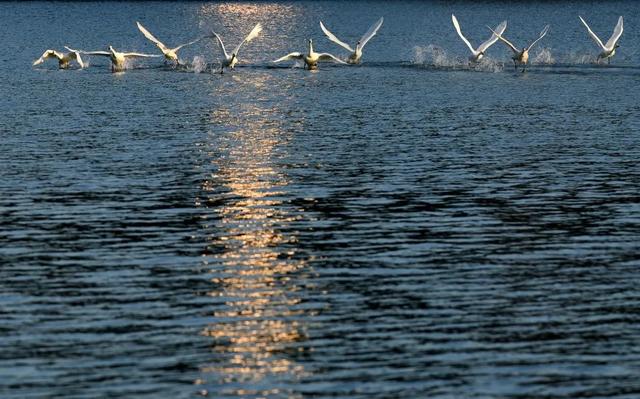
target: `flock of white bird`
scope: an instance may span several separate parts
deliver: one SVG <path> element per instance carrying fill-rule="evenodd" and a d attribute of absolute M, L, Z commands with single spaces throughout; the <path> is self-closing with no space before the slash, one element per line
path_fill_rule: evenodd
<path fill-rule="evenodd" d="M 138 28 L 145 37 L 158 47 L 162 54 L 147 54 L 135 52 L 120 52 L 108 45 L 108 51 L 86 51 L 73 49 L 65 46 L 66 52 L 60 52 L 48 49 L 32 64 L 35 66 L 50 58 L 58 59 L 60 69 L 67 69 L 72 61 L 76 61 L 82 69 L 85 65 L 81 55 L 110 57 L 113 72 L 125 71 L 127 64 L 127 60 L 133 58 L 152 58 L 163 57 L 166 61 L 178 65 L 183 64 L 178 57 L 178 51 L 184 47 L 194 44 L 205 38 L 214 39 L 218 43 L 221 55 L 220 64 L 220 74 L 227 68 L 233 69 L 238 62 L 238 55 L 242 46 L 256 38 L 262 30 L 262 26 L 259 22 L 251 31 L 234 49 L 229 55 L 219 34 L 212 31 L 210 35 L 203 36 L 184 44 L 174 47 L 169 47 L 159 40 L 142 25 L 136 22 Z M 287 61 L 302 61 L 307 69 L 317 69 L 319 62 L 329 61 L 344 64 L 356 64 L 360 63 L 365 45 L 374 37 L 382 25 L 384 20 L 380 17 L 368 30 L 356 44 L 352 47 L 339 39 L 326 28 L 324 24 L 320 21 L 321 30 L 329 40 L 345 49 L 350 53 L 348 57 L 341 59 L 329 53 L 319 53 L 314 51 L 313 41 L 309 38 L 306 52 L 292 52 L 272 62 L 276 63 Z M 489 48 L 500 39 L 513 53 L 512 60 L 517 71 L 519 64 L 524 72 L 529 59 L 529 50 L 548 33 L 549 25 L 544 27 L 537 38 L 526 47 L 518 48 L 503 36 L 507 26 L 507 21 L 503 21 L 494 29 L 487 27 L 492 33 L 489 39 L 476 48 L 472 46 L 469 40 L 463 35 L 457 18 L 452 14 L 452 23 L 459 36 L 468 47 L 471 52 L 469 59 L 470 63 L 477 63 L 482 59 Z M 591 29 L 583 18 L 579 16 L 580 21 L 584 24 L 588 33 L 601 50 L 595 62 L 605 59 L 610 63 L 610 59 L 614 56 L 623 31 L 623 17 L 620 16 L 610 39 L 604 44 L 600 39 Z"/>

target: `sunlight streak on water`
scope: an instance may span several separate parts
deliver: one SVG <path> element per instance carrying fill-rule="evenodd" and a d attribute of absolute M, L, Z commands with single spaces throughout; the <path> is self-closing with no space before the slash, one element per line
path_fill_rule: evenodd
<path fill-rule="evenodd" d="M 209 246 L 218 248 L 215 253 L 204 257 L 202 261 L 214 276 L 211 281 L 215 289 L 208 294 L 223 301 L 224 306 L 213 314 L 213 321 L 201 333 L 212 340 L 212 350 L 215 355 L 210 364 L 202 367 L 203 379 L 210 384 L 226 384 L 226 393 L 240 395 L 246 390 L 242 384 L 250 381 L 254 386 L 265 386 L 261 393 L 278 391 L 266 381 L 285 376 L 292 378 L 304 375 L 304 369 L 290 354 L 304 351 L 305 327 L 299 320 L 306 312 L 300 308 L 300 287 L 296 276 L 307 269 L 306 260 L 296 253 L 296 236 L 288 227 L 303 216 L 286 208 L 280 198 L 285 196 L 289 179 L 274 163 L 275 152 L 287 137 L 277 124 L 270 123 L 268 111 L 257 107 L 249 107 L 239 112 L 214 112 L 214 118 L 226 125 L 225 118 L 240 121 L 240 126 L 221 137 L 211 136 L 212 141 L 207 145 L 212 153 L 210 157 L 216 171 L 210 180 L 203 182 L 203 198 L 198 199 L 198 203 L 218 202 L 225 198 L 223 207 L 217 209 L 210 226 L 204 228 L 211 231 Z"/>

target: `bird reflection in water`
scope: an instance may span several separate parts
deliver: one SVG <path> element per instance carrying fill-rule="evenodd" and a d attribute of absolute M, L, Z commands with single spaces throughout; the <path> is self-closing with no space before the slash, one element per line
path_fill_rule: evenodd
<path fill-rule="evenodd" d="M 303 367 L 294 360 L 304 352 L 305 327 L 300 320 L 304 312 L 301 307 L 301 285 L 308 270 L 306 261 L 297 254 L 295 233 L 290 224 L 301 217 L 299 211 L 282 201 L 289 180 L 277 164 L 277 158 L 282 154 L 286 133 L 278 128 L 278 124 L 268 120 L 269 111 L 250 106 L 240 109 L 217 109 L 212 116 L 212 123 L 224 126 L 242 125 L 230 132 L 211 134 L 209 142 L 204 145 L 205 157 L 213 173 L 202 185 L 202 198 L 197 199 L 201 207 L 206 207 L 211 223 L 204 226 L 208 237 L 208 250 L 203 257 L 203 263 L 212 276 L 213 289 L 207 294 L 214 298 L 215 308 L 212 321 L 201 333 L 212 339 L 213 360 L 202 368 L 203 380 L 196 382 L 211 389 L 224 389 L 226 394 L 240 395 L 251 394 L 247 387 L 257 390 L 253 394 L 267 395 L 279 391 L 273 380 L 297 378 L 304 374 Z"/>

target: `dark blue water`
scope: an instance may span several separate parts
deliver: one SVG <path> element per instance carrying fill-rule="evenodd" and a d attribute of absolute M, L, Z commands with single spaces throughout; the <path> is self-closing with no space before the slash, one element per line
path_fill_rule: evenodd
<path fill-rule="evenodd" d="M 635 1 L 599 3 L 591 2 L 502 2 L 80 3 L 3 3 L 0 115 L 0 398 L 183 398 L 203 395 L 214 398 L 636 398 L 640 396 L 640 167 L 640 19 Z M 137 61 L 127 73 L 111 74 L 107 60 L 93 57 L 84 70 L 59 71 L 54 61 L 32 68 L 31 63 L 46 49 L 67 46 L 90 50 L 156 51 L 135 28 L 137 19 L 171 46 L 215 29 L 232 47 L 259 21 L 265 32 L 242 50 L 239 68 L 223 75 L 210 73 L 216 48 L 209 39 L 183 50 L 182 58 L 195 64 L 184 71 L 172 70 L 157 60 Z M 311 36 L 318 50 L 344 54 L 320 34 L 319 18 L 345 41 L 354 42 L 381 15 L 386 23 L 365 50 L 363 65 L 355 67 L 322 65 L 317 73 L 268 62 L 291 51 L 301 51 Z M 486 25 L 508 19 L 507 37 L 520 44 L 532 40 L 547 22 L 552 30 L 534 51 L 528 73 L 513 72 L 507 49 L 499 43 L 490 49 L 486 63 L 469 70 L 466 48 L 450 25 L 452 11 L 474 45 L 487 37 Z M 580 13 L 606 41 L 619 15 L 625 16 L 625 32 L 611 66 L 591 64 L 598 52 L 577 18 Z"/>

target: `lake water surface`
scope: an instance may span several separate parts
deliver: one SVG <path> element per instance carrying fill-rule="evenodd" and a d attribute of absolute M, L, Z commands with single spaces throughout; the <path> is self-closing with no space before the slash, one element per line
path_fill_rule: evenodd
<path fill-rule="evenodd" d="M 640 398 L 640 26 L 637 2 L 414 2 L 299 2 L 243 3 L 151 2 L 3 3 L 0 115 L 0 398 L 306 398 Z M 137 61 L 127 73 L 111 74 L 107 59 L 87 57 L 88 69 L 60 71 L 52 60 L 35 68 L 30 65 L 46 48 L 102 50 L 110 44 L 122 51 L 156 52 L 134 26 L 137 19 L 171 46 L 216 29 L 232 48 L 258 21 L 264 24 L 263 34 L 243 49 L 239 67 L 220 76 L 203 67 L 216 61 L 215 44 L 207 39 L 180 54 L 194 66 L 175 71 L 158 60 Z M 362 66 L 323 65 L 315 72 L 268 62 L 292 51 L 302 51 L 309 37 L 319 50 L 345 55 L 321 35 L 318 20 L 352 44 L 382 15 L 385 23 L 366 48 Z M 450 24 L 453 12 L 474 45 L 488 37 L 486 26 L 508 19 L 507 37 L 520 44 L 532 40 L 547 22 L 552 29 L 533 51 L 529 72 L 514 72 L 507 48 L 499 43 L 489 50 L 485 64 L 469 69 L 466 48 Z M 578 19 L 581 14 L 606 41 L 619 15 L 625 15 L 625 32 L 611 65 L 593 65 L 597 50 Z"/>

